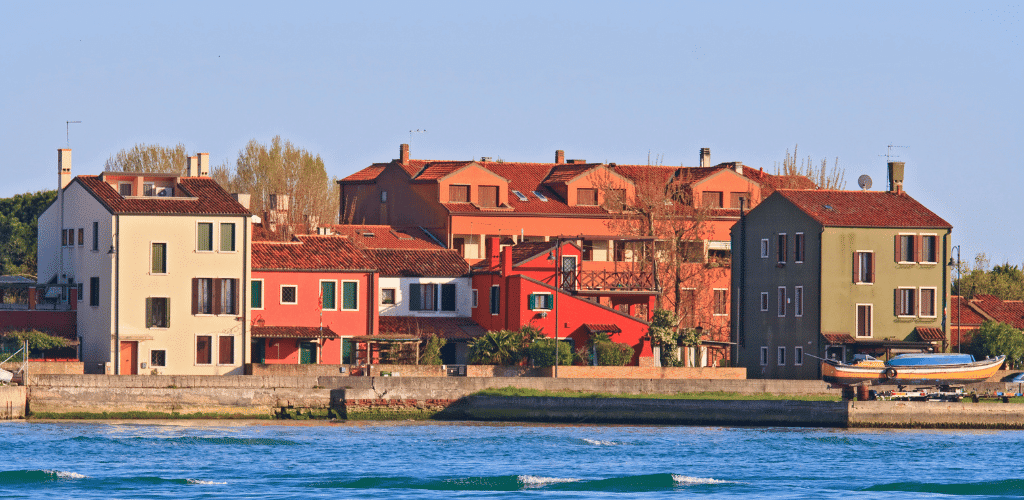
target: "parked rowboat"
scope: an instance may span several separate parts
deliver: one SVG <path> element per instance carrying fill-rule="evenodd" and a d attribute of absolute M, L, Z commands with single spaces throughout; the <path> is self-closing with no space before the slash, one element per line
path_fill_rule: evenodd
<path fill-rule="evenodd" d="M 980 382 L 990 377 L 1001 367 L 1005 360 L 1005 355 L 977 361 L 969 354 L 901 354 L 886 362 L 867 356 L 860 356 L 852 365 L 835 360 L 822 359 L 822 379 L 826 382 L 837 385 L 952 385 Z"/>

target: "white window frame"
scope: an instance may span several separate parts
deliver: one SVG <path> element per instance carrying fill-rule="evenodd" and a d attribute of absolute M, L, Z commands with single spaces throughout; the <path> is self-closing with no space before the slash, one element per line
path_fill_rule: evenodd
<path fill-rule="evenodd" d="M 280 305 L 297 305 L 299 301 L 298 300 L 298 286 L 294 284 L 280 284 L 279 287 L 279 292 L 278 297 Z M 283 296 L 283 290 L 287 287 L 291 287 L 295 289 L 295 298 L 294 302 L 285 302 Z"/>
<path fill-rule="evenodd" d="M 788 298 L 786 288 L 787 287 L 781 286 L 777 288 L 777 317 L 785 317 L 788 309 Z"/>
<path fill-rule="evenodd" d="M 804 261 L 806 248 L 805 247 L 805 241 L 804 237 L 805 233 L 801 232 L 796 232 L 794 235 L 794 263 L 803 263 Z"/>
<path fill-rule="evenodd" d="M 877 263 L 875 253 L 873 250 L 855 250 L 855 254 L 857 261 L 856 265 L 861 267 L 861 254 L 870 254 L 871 268 L 868 272 L 872 281 L 861 281 L 861 275 L 863 272 L 863 268 L 859 269 L 859 270 L 855 284 L 860 285 L 874 285 L 874 269 Z"/>
<path fill-rule="evenodd" d="M 338 296 L 338 301 L 336 305 L 339 311 L 356 311 L 360 310 L 361 303 L 360 299 L 359 286 L 360 280 L 339 280 L 336 292 Z M 355 300 L 355 308 L 344 308 L 344 283 L 356 283 Z"/>
<path fill-rule="evenodd" d="M 149 263 L 148 274 L 155 276 L 163 276 L 169 274 L 169 257 L 168 259 L 169 242 L 165 241 L 150 241 Z M 155 244 L 164 244 L 164 273 L 156 273 L 152 272 L 153 266 L 153 253 L 152 249 Z"/>
<path fill-rule="evenodd" d="M 919 264 L 926 264 L 931 265 L 938 264 L 939 254 L 939 239 L 937 233 L 919 233 L 922 248 L 917 250 L 923 260 L 925 258 L 924 251 L 925 246 L 924 241 L 924 237 L 929 236 L 934 237 L 936 243 L 934 247 L 936 251 L 935 261 L 920 260 Z"/>
<path fill-rule="evenodd" d="M 900 239 L 898 252 L 902 253 L 903 248 L 902 243 L 902 238 L 905 236 L 909 236 L 911 239 L 911 246 L 916 245 L 916 239 L 917 233 L 898 233 L 898 238 Z M 917 262 L 913 260 L 905 260 L 899 259 L 896 263 L 903 264 L 913 264 Z M 918 249 L 916 248 L 912 248 L 910 258 L 914 258 L 914 254 L 916 254 Z M 902 258 L 902 255 L 897 256 Z"/>
<path fill-rule="evenodd" d="M 215 245 L 217 253 L 238 253 L 238 224 L 234 222 L 217 222 L 218 232 L 217 237 L 215 240 Z M 232 245 L 235 250 L 221 250 L 221 241 L 220 236 L 222 232 L 221 226 L 225 224 L 229 224 L 233 226 L 233 240 Z"/>
<path fill-rule="evenodd" d="M 397 288 L 380 288 L 380 304 L 383 306 L 396 306 L 398 301 L 398 297 Z M 384 302 L 384 292 L 389 289 L 392 293 L 392 302 L 388 303 Z"/>
<path fill-rule="evenodd" d="M 714 288 L 712 297 L 713 301 L 715 301 L 712 305 L 712 310 L 713 316 L 728 316 L 729 303 L 728 290 L 727 288 Z M 716 291 L 722 291 L 725 296 L 725 312 L 721 313 L 714 313 L 714 309 L 717 305 L 717 300 L 716 302 L 714 296 Z"/>
<path fill-rule="evenodd" d="M 804 288 L 803 286 L 794 286 L 794 317 L 803 317 Z"/>
<path fill-rule="evenodd" d="M 777 247 L 780 240 L 785 242 L 786 248 L 782 249 L 778 248 L 775 250 L 778 258 L 781 250 L 781 259 L 778 260 L 778 264 L 782 264 L 783 265 L 787 263 L 789 247 L 788 233 L 781 232 L 777 234 L 776 241 Z"/>
<path fill-rule="evenodd" d="M 264 279 L 260 278 L 254 278 L 249 281 L 252 283 L 260 282 L 260 307 L 251 307 L 251 303 L 252 297 L 249 297 L 250 305 L 250 310 L 262 310 L 265 308 L 266 300 L 266 289 Z M 251 284 L 250 286 L 250 294 L 251 292 Z"/>
<path fill-rule="evenodd" d="M 786 366 L 786 346 L 777 346 L 777 366 Z"/>
<path fill-rule="evenodd" d="M 769 297 L 769 292 L 761 292 L 761 311 L 765 312 L 769 311 L 770 307 L 769 306 L 770 302 Z"/>
<path fill-rule="evenodd" d="M 919 309 L 917 304 L 918 296 L 917 289 L 913 287 L 897 287 L 897 302 L 896 306 L 897 313 L 897 317 L 902 318 L 912 318 L 917 317 Z M 911 306 L 910 314 L 906 314 L 904 311 L 904 296 L 908 291 L 910 299 L 915 302 Z"/>
<path fill-rule="evenodd" d="M 195 227 L 195 251 L 198 253 L 215 253 L 217 249 L 217 236 L 215 232 L 217 225 L 217 221 L 203 220 L 197 220 Z M 209 250 L 199 250 L 199 237 L 198 228 L 200 224 L 211 224 L 211 245 Z"/>
<path fill-rule="evenodd" d="M 222 335 L 218 334 L 213 336 L 216 340 L 216 350 L 211 353 L 211 357 L 217 357 L 216 362 L 212 363 L 217 366 L 237 366 L 238 364 L 237 360 L 238 356 L 238 349 L 235 348 L 237 344 L 235 341 L 236 336 L 232 335 Z M 224 337 L 230 338 L 232 343 L 232 355 L 233 359 L 231 364 L 224 364 L 220 363 L 220 343 Z"/>
<path fill-rule="evenodd" d="M 918 303 L 916 304 L 919 317 L 924 318 L 936 318 L 938 313 L 937 308 L 937 287 L 922 287 L 918 289 Z M 924 304 L 922 292 L 925 290 L 932 290 L 932 299 L 931 308 L 934 314 L 928 315 L 922 313 L 923 309 L 922 305 Z"/>
<path fill-rule="evenodd" d="M 193 366 L 216 366 L 214 359 L 217 356 L 218 352 L 215 348 L 215 344 L 217 340 L 217 335 L 213 333 L 196 333 L 194 336 L 193 347 L 198 348 L 198 336 L 210 337 L 210 363 L 199 363 L 197 357 L 198 351 L 193 351 L 192 359 Z"/>
<path fill-rule="evenodd" d="M 491 293 L 489 296 L 489 311 L 492 316 L 497 316 L 501 314 L 501 296 L 500 298 L 501 290 L 501 285 L 491 285 Z M 495 289 L 497 289 L 498 293 L 497 312 L 491 312 L 492 306 Z"/>
<path fill-rule="evenodd" d="M 873 321 L 874 315 L 873 304 L 869 303 L 857 303 L 854 308 L 855 320 L 854 322 L 855 326 L 855 338 L 873 338 L 874 329 L 873 328 Z M 860 307 L 868 307 L 869 312 L 868 327 L 868 335 L 860 336 L 860 318 L 859 311 Z"/>
<path fill-rule="evenodd" d="M 794 366 L 803 366 L 803 346 L 794 346 L 794 355 L 793 362 Z"/>
<path fill-rule="evenodd" d="M 339 288 L 338 280 L 330 279 L 322 279 L 318 281 L 318 298 L 321 302 L 317 305 L 324 311 L 336 311 L 340 309 L 339 298 L 341 295 Z M 327 308 L 323 307 L 322 286 L 321 285 L 326 282 L 334 283 L 334 308 Z"/>
<path fill-rule="evenodd" d="M 479 290 L 477 289 L 472 289 L 472 308 L 477 308 L 478 306 Z"/>
<path fill-rule="evenodd" d="M 765 238 L 766 239 L 761 239 L 760 247 L 761 251 L 761 258 L 765 258 L 765 259 L 769 258 L 770 254 L 770 240 Z"/>
<path fill-rule="evenodd" d="M 763 366 L 767 366 L 768 364 L 768 349 L 770 349 L 766 346 L 762 346 L 760 351 L 761 355 L 760 360 L 760 365 Z"/>
<path fill-rule="evenodd" d="M 542 307 L 536 307 L 536 298 L 534 301 L 535 307 L 529 310 L 540 311 L 548 311 L 552 310 L 554 302 L 554 294 L 550 292 L 535 292 L 528 295 L 533 296 L 545 296 L 550 297 L 551 307 L 546 308 Z M 529 305 L 529 302 L 526 304 Z"/>
<path fill-rule="evenodd" d="M 165 368 L 167 365 L 167 349 L 151 349 L 149 359 L 149 366 L 156 368 Z M 153 363 L 153 352 L 163 352 L 163 365 L 157 365 Z"/>

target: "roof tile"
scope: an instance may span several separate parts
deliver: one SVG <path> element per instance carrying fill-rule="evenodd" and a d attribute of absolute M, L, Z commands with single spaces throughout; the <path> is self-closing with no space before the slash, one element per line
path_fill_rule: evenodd
<path fill-rule="evenodd" d="M 85 189 L 93 194 L 115 213 L 126 214 L 187 214 L 210 215 L 250 215 L 252 214 L 236 201 L 213 179 L 204 177 L 194 178 L 179 178 L 175 190 L 175 196 L 170 198 L 154 197 L 123 197 L 117 191 L 98 176 L 92 175 L 80 175 L 75 178 Z"/>
<path fill-rule="evenodd" d="M 778 189 L 775 193 L 788 200 L 801 210 L 824 226 L 839 227 L 882 227 L 905 228 L 951 228 L 950 224 L 905 193 L 896 194 L 888 192 L 867 191 L 807 190 Z"/>
<path fill-rule="evenodd" d="M 264 241 L 254 241 L 252 245 L 252 270 L 319 270 L 342 271 L 373 270 L 375 267 L 352 242 L 343 236 L 297 235 L 290 242 Z"/>

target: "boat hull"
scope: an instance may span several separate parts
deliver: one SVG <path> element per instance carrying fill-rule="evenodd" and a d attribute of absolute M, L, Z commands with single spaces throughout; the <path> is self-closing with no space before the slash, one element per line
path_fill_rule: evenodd
<path fill-rule="evenodd" d="M 856 364 L 847 364 L 829 360 L 822 360 L 822 380 L 835 385 L 958 385 L 983 381 L 995 374 L 1005 360 L 1005 356 L 999 356 L 995 358 L 962 364 L 948 365 L 891 366 L 860 366 Z"/>

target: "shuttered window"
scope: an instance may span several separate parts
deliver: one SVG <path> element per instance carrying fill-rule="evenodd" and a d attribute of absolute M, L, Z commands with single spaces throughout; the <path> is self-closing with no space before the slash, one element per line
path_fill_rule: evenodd
<path fill-rule="evenodd" d="M 221 223 L 220 228 L 220 251 L 235 251 L 235 223 Z"/>
<path fill-rule="evenodd" d="M 703 208 L 723 208 L 723 192 L 709 191 L 703 192 L 701 198 Z"/>
<path fill-rule="evenodd" d="M 922 288 L 920 291 L 920 301 L 919 314 L 923 317 L 936 317 L 936 306 L 935 301 L 936 293 L 936 289 L 926 288 Z"/>
<path fill-rule="evenodd" d="M 325 310 L 332 310 L 336 309 L 336 282 L 332 281 L 320 281 L 321 292 L 320 290 L 321 298 L 321 307 Z"/>
<path fill-rule="evenodd" d="M 213 251 L 213 224 L 201 222 L 197 227 L 197 251 Z"/>
<path fill-rule="evenodd" d="M 592 206 L 597 205 L 597 190 L 592 188 L 577 188 L 577 205 L 586 206 Z"/>
<path fill-rule="evenodd" d="M 479 196 L 478 200 L 479 200 L 478 204 L 482 207 L 497 207 L 498 203 L 498 186 L 479 186 L 478 191 Z"/>
<path fill-rule="evenodd" d="M 456 284 L 441 284 L 441 311 L 456 311 Z"/>
<path fill-rule="evenodd" d="M 723 289 L 713 289 L 714 297 L 713 296 L 714 303 L 714 307 L 713 314 L 718 315 L 727 315 L 727 290 Z"/>
<path fill-rule="evenodd" d="M 913 288 L 902 288 L 897 290 L 897 316 L 915 316 L 917 312 L 916 305 L 916 290 Z"/>
<path fill-rule="evenodd" d="M 237 314 L 238 310 L 238 292 L 238 280 L 234 279 L 221 279 L 220 282 L 219 311 L 216 311 L 217 314 Z"/>
<path fill-rule="evenodd" d="M 933 235 L 921 235 L 921 262 L 930 263 L 937 263 L 937 236 Z"/>
<path fill-rule="evenodd" d="M 256 309 L 263 309 L 263 280 L 253 280 L 251 283 L 251 308 Z"/>
<path fill-rule="evenodd" d="M 536 293 L 529 295 L 528 304 L 530 310 L 551 310 L 553 307 L 553 294 L 549 293 Z"/>
<path fill-rule="evenodd" d="M 167 272 L 166 261 L 166 243 L 153 243 L 151 246 L 151 272 L 154 274 L 164 274 Z"/>
<path fill-rule="evenodd" d="M 456 202 L 469 203 L 469 185 L 449 185 L 449 202 Z"/>
<path fill-rule="evenodd" d="M 490 312 L 492 315 L 496 315 L 500 313 L 500 286 L 496 285 L 492 285 L 490 295 Z"/>
<path fill-rule="evenodd" d="M 410 302 L 409 306 L 411 311 L 430 311 L 437 310 L 437 284 L 421 284 L 415 283 L 409 285 L 410 295 Z"/>
<path fill-rule="evenodd" d="M 871 252 L 854 252 L 854 283 L 870 284 L 874 282 L 874 254 Z"/>
<path fill-rule="evenodd" d="M 358 307 L 358 282 L 350 281 L 342 282 L 342 310 L 356 310 Z"/>
<path fill-rule="evenodd" d="M 212 364 L 212 336 L 201 335 L 196 337 L 196 364 L 205 365 Z"/>
<path fill-rule="evenodd" d="M 234 364 L 234 337 L 230 336 L 220 336 L 218 340 L 219 354 L 219 364 L 224 365 L 230 365 Z"/>
<path fill-rule="evenodd" d="M 872 305 L 860 304 L 857 307 L 857 337 L 872 337 Z"/>
<path fill-rule="evenodd" d="M 146 327 L 151 328 L 155 327 L 160 328 L 169 328 L 169 298 L 157 297 L 145 298 L 146 316 Z"/>

